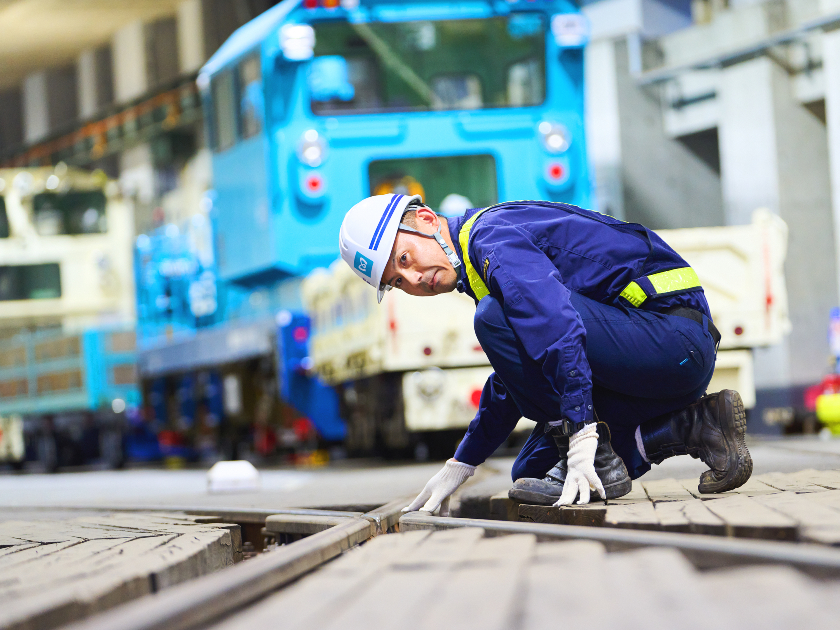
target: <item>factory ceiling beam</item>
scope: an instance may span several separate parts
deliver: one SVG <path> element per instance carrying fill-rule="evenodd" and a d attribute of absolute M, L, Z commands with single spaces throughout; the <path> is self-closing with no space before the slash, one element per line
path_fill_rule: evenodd
<path fill-rule="evenodd" d="M 86 49 L 104 44 L 121 28 L 136 20 L 148 21 L 175 14 L 179 0 L 0 0 L 0 65 L 3 69 L 0 79 L 0 89 L 19 84 L 27 74 L 46 68 L 61 66 L 74 62 L 80 53 Z"/>

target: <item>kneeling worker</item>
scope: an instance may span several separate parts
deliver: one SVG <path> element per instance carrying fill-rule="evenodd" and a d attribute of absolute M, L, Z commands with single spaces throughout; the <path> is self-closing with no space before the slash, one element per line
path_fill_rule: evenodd
<path fill-rule="evenodd" d="M 420 197 L 387 194 L 364 199 L 348 211 L 340 230 L 340 254 L 361 278 L 377 289 L 379 302 L 387 290 L 397 288 L 416 296 L 433 296 L 458 289 L 477 301 L 473 328 L 495 371 L 486 381 L 478 410 L 456 452 L 407 509 L 448 512 L 448 497 L 507 439 L 522 415 L 538 423 L 513 465 L 510 497 L 523 502 L 560 505 L 589 502 L 591 488 L 603 498 L 617 498 L 629 492 L 633 480 L 670 456 L 688 454 L 710 466 L 700 477 L 700 493 L 724 492 L 743 485 L 752 473 L 752 462 L 744 441 L 746 417 L 739 393 L 729 390 L 705 396 L 714 368 L 719 336 L 696 274 L 676 252 L 649 229 L 563 203 L 516 201 L 468 211 L 462 218 L 442 218 L 422 203 Z"/>

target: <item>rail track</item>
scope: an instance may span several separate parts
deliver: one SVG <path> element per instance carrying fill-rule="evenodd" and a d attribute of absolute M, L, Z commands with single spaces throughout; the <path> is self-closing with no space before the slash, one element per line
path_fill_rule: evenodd
<path fill-rule="evenodd" d="M 260 533 L 270 541 L 286 542 L 249 560 L 134 601 L 69 626 L 73 630 L 191 630 L 199 628 L 256 630 L 272 627 L 365 628 L 402 619 L 409 624 L 418 605 L 418 592 L 430 596 L 431 618 L 462 619 L 462 627 L 539 628 L 542 617 L 532 618 L 542 604 L 522 608 L 522 598 L 511 598 L 511 593 L 532 593 L 546 585 L 538 576 L 611 569 L 634 577 L 649 590 L 635 596 L 680 594 L 687 606 L 690 592 L 731 577 L 733 590 L 771 575 L 771 584 L 762 591 L 773 603 L 803 591 L 820 600 L 809 608 L 819 618 L 825 601 L 840 603 L 840 549 L 815 544 L 742 539 L 705 535 L 542 523 L 439 517 L 419 513 L 403 514 L 408 497 L 365 513 L 328 510 L 212 510 L 214 519 L 260 527 Z M 445 597 L 446 575 L 460 588 L 460 600 Z M 804 619 L 812 627 L 822 627 L 820 618 Z M 753 605 L 749 597 L 737 603 L 740 607 Z M 609 613 L 602 600 L 599 614 Z M 545 619 L 554 618 L 551 611 L 543 610 Z M 493 610 L 492 619 L 479 610 Z M 768 611 L 756 605 L 757 615 Z M 472 608 L 472 616 L 464 614 L 464 608 Z M 432 623 L 417 621 L 416 628 Z"/>

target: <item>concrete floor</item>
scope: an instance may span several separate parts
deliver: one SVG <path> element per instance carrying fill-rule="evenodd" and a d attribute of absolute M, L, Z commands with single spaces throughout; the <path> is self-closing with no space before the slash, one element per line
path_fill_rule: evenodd
<path fill-rule="evenodd" d="M 395 499 L 416 494 L 440 467 L 440 462 L 417 464 L 388 464 L 372 461 L 351 461 L 338 462 L 322 469 L 267 469 L 261 471 L 262 488 L 258 491 L 233 494 L 208 494 L 206 487 L 206 472 L 202 470 L 162 470 L 158 469 L 44 474 L 0 474 L 0 520 L 3 520 L 3 508 L 109 507 L 251 507 L 271 510 L 295 507 L 341 507 L 381 505 Z M 754 441 L 750 445 L 757 475 L 770 472 L 793 472 L 804 469 L 840 469 L 840 439 L 825 440 L 810 437 Z M 493 458 L 481 466 L 465 490 L 493 494 L 508 489 L 513 457 Z M 706 466 L 685 456 L 668 460 L 647 474 L 645 479 L 698 477 Z"/>

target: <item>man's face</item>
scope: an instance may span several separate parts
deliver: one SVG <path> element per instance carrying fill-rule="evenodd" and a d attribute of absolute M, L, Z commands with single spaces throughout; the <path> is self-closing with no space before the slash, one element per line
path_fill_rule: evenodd
<path fill-rule="evenodd" d="M 411 295 L 428 296 L 451 292 L 456 288 L 458 276 L 439 244 L 434 239 L 399 231 L 392 251 L 390 260 L 383 273 L 382 282 L 402 290 Z M 437 229 L 440 219 L 428 208 L 419 208 L 416 213 L 418 230 L 431 236 Z"/>

